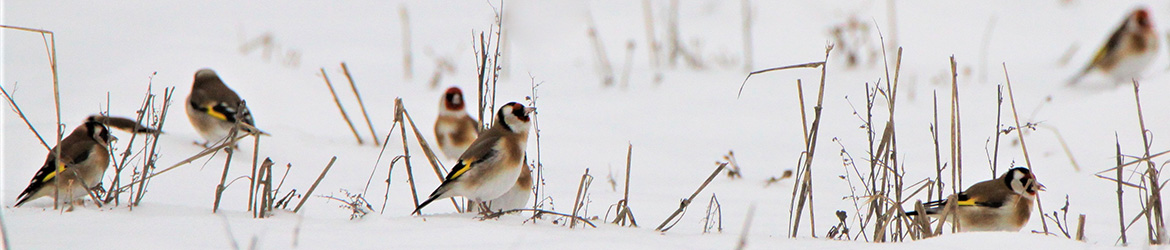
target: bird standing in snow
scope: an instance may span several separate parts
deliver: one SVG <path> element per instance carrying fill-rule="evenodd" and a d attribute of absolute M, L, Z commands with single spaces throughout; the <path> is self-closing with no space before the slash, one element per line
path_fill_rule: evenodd
<path fill-rule="evenodd" d="M 1141 73 L 1153 62 L 1159 49 L 1159 39 L 1153 28 L 1153 24 L 1149 12 L 1144 8 L 1140 8 L 1133 11 L 1112 34 L 1107 41 L 1095 54 L 1089 64 L 1070 81 L 1070 85 L 1078 83 L 1083 77 L 1095 69 L 1110 77 L 1116 82 L 1125 83 L 1140 77 Z"/>
<path fill-rule="evenodd" d="M 439 114 L 434 126 L 434 132 L 439 146 L 444 155 L 449 159 L 456 160 L 475 140 L 479 132 L 479 123 L 466 112 L 464 97 L 459 87 L 449 87 L 440 99 Z M 531 193 L 533 181 L 530 168 L 525 163 L 519 177 L 513 187 L 503 195 L 495 199 L 488 201 L 488 206 L 497 210 L 508 210 L 525 207 Z M 468 211 L 473 212 L 480 211 L 478 206 L 469 206 Z"/>
<path fill-rule="evenodd" d="M 956 209 L 959 220 L 960 230 L 964 232 L 977 231 L 1019 231 L 1029 220 L 1033 204 L 1038 191 L 1044 191 L 1044 186 L 1038 183 L 1030 170 L 1024 167 L 1017 167 L 1011 169 L 998 178 L 977 183 L 956 195 Z M 907 216 L 920 216 L 924 214 L 937 219 L 943 212 L 946 206 L 952 200 L 939 200 L 925 203 L 926 211 L 916 211 L 906 212 Z M 952 217 L 948 216 L 949 220 L 953 221 Z"/>
<path fill-rule="evenodd" d="M 113 139 L 106 126 L 91 116 L 84 123 L 73 130 L 67 137 L 63 138 L 60 144 L 50 151 L 44 164 L 36 173 L 26 188 L 18 196 L 15 206 L 19 207 L 27 202 L 43 197 L 57 197 L 60 202 L 69 201 L 88 196 L 88 191 L 92 188 L 98 186 L 109 164 L 109 144 Z M 54 153 L 60 147 L 60 163 Z"/>
<path fill-rule="evenodd" d="M 231 89 L 227 87 L 214 70 L 204 68 L 199 70 L 195 74 L 191 92 L 187 97 L 186 112 L 190 121 L 199 134 L 205 139 L 204 146 L 212 146 L 222 141 L 228 140 L 232 138 L 226 138 L 233 127 L 235 127 L 237 122 L 248 125 L 243 127 L 241 133 L 252 133 L 255 125 L 251 114 L 247 107 L 242 105 L 243 100 Z"/>
<path fill-rule="evenodd" d="M 434 131 L 437 142 L 444 156 L 450 159 L 457 159 L 475 140 L 479 132 L 479 125 L 478 121 L 470 116 L 465 109 L 465 102 L 461 90 L 457 87 L 449 87 L 440 99 L 440 105 L 439 114 L 434 125 Z"/>
<path fill-rule="evenodd" d="M 511 102 L 501 107 L 497 113 L 492 127 L 479 135 L 466 151 L 461 154 L 457 163 L 447 175 L 443 183 L 430 195 L 428 199 L 419 205 L 413 213 L 419 214 L 421 209 L 435 200 L 458 196 L 469 198 L 474 203 L 481 203 L 501 197 L 516 185 L 523 169 L 525 149 L 530 125 L 530 115 L 535 109 L 515 102 Z"/>

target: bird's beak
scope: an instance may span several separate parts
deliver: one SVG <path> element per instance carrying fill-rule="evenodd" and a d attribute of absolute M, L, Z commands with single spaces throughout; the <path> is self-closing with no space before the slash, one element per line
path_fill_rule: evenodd
<path fill-rule="evenodd" d="M 524 109 L 524 113 L 526 114 L 530 114 L 536 111 L 536 107 L 527 107 Z"/>
<path fill-rule="evenodd" d="M 1042 184 L 1038 182 L 1034 182 L 1034 183 L 1036 186 L 1038 191 L 1046 191 L 1046 187 Z"/>

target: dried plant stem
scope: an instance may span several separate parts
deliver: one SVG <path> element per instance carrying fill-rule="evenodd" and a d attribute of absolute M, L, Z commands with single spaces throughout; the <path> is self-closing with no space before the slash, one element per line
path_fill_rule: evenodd
<path fill-rule="evenodd" d="M 144 164 L 141 173 L 141 175 L 145 177 L 150 171 L 155 168 L 157 158 L 152 156 L 158 155 L 157 154 L 158 139 L 157 141 L 158 134 L 154 135 L 155 139 L 152 141 L 149 152 L 147 155 L 146 164 Z M 175 87 L 170 87 L 168 88 L 164 88 L 164 103 L 156 130 L 162 131 L 175 89 Z M 145 194 L 146 182 L 147 178 L 143 178 L 141 182 L 139 182 L 138 192 L 132 205 L 137 206 L 140 204 L 141 200 Z M 233 144 L 224 144 L 227 145 L 235 145 Z"/>
<path fill-rule="evenodd" d="M 587 24 L 588 26 L 586 32 L 593 46 L 598 67 L 598 71 L 602 77 L 603 86 L 612 86 L 614 82 L 613 69 L 612 65 L 608 57 L 604 44 L 598 34 L 590 11 L 587 8 Z"/>
<path fill-rule="evenodd" d="M 1119 139 L 1115 132 L 1116 154 L 1116 164 L 1118 165 L 1116 168 L 1116 175 L 1117 191 L 1116 189 L 1117 196 L 1118 212 L 1120 228 L 1120 239 L 1123 246 L 1127 245 L 1126 226 L 1125 221 L 1123 195 L 1124 192 L 1122 186 L 1123 178 L 1122 169 L 1122 157 Z"/>
<path fill-rule="evenodd" d="M 791 69 L 800 68 L 815 68 L 822 67 L 827 61 L 822 61 L 818 62 L 814 62 L 792 65 L 785 66 L 765 69 L 751 72 L 746 76 L 738 92 L 737 97 L 738 98 L 742 96 L 742 92 L 747 82 L 753 75 L 776 71 Z"/>
<path fill-rule="evenodd" d="M 345 62 L 341 62 L 341 66 L 343 71 L 359 104 L 360 109 L 365 120 L 371 133 L 372 140 L 375 142 L 375 146 L 381 145 L 379 141 L 378 142 L 377 134 L 374 129 L 365 107 L 364 102 L 359 92 L 356 87 L 356 84 L 351 75 Z"/>
<path fill-rule="evenodd" d="M 49 151 L 53 151 L 51 147 L 47 145 L 43 138 L 31 124 L 23 112 L 20 108 L 14 101 L 8 92 L 0 85 L 0 91 L 2 91 L 6 99 L 9 103 L 14 109 L 14 110 L 24 122 L 26 125 L 34 134 L 45 148 L 45 149 Z"/>
<path fill-rule="evenodd" d="M 345 121 L 358 142 L 359 145 L 364 144 L 363 140 L 361 138 L 356 129 L 342 105 L 334 89 L 332 84 L 327 75 L 323 67 L 320 68 L 320 72 L 325 81 L 326 82 L 334 101 L 338 108 Z"/>
<path fill-rule="evenodd" d="M 668 227 L 667 228 L 667 224 L 672 221 L 678 216 L 685 211 L 687 207 L 693 200 L 725 167 L 729 163 L 725 162 L 720 164 L 702 184 L 689 198 L 685 199 L 680 203 L 680 207 L 665 220 L 655 229 L 656 231 L 665 232 L 674 226 Z"/>
<path fill-rule="evenodd" d="M 1078 218 L 1076 237 L 1077 242 L 1078 241 L 1084 241 L 1084 230 L 1086 215 L 1084 214 L 1080 214 Z"/>
<path fill-rule="evenodd" d="M 952 175 L 952 194 L 957 193 L 962 186 L 962 168 L 961 117 L 959 96 L 959 92 L 957 84 L 957 76 L 956 61 L 952 54 L 950 61 L 952 81 L 951 104 L 951 115 L 950 119 L 951 124 L 950 128 L 951 140 L 951 161 L 953 164 L 951 171 Z"/>
<path fill-rule="evenodd" d="M 213 205 L 213 213 L 216 213 L 220 204 L 223 192 L 226 188 L 225 184 L 228 173 L 230 166 L 231 161 L 235 151 L 229 148 L 226 153 L 227 154 L 222 173 L 220 182 L 216 188 L 215 197 Z M 233 132 L 228 134 L 231 136 L 235 136 L 237 130 L 233 129 Z M 139 188 L 141 193 L 142 188 Z"/>
<path fill-rule="evenodd" d="M 253 216 L 262 218 L 263 216 L 258 209 L 255 209 L 255 194 L 259 184 L 260 184 L 260 179 L 257 175 L 262 175 L 263 167 L 258 169 L 258 152 L 260 139 L 259 136 L 254 136 L 253 152 L 249 191 L 248 206 L 248 211 L 253 211 Z M 260 202 L 263 204 L 266 200 L 262 198 Z M 269 160 L 265 162 L 271 164 Z"/>
<path fill-rule="evenodd" d="M 403 141 L 404 154 L 398 157 L 403 157 L 407 166 L 408 181 L 417 207 L 417 189 L 414 182 L 413 169 L 410 164 L 406 138 L 405 128 L 408 122 L 411 127 L 413 132 L 434 172 L 439 181 L 443 181 L 445 169 L 429 145 L 424 138 L 406 109 L 401 98 L 396 98 L 395 103 L 395 118 L 390 133 L 386 134 L 387 141 L 393 133 L 394 127 L 398 127 Z M 455 198 L 451 198 L 453 205 L 457 211 L 463 211 Z M 388 172 L 387 181 L 390 178 Z M 393 161 L 391 164 L 391 172 L 392 170 Z M 389 180 L 388 182 L 387 191 L 389 188 Z M 399 160 L 396 157 L 395 161 Z M 384 143 L 383 152 L 385 147 Z"/>
<path fill-rule="evenodd" d="M 52 31 L 5 25 L 0 25 L 0 28 L 11 29 L 37 33 L 41 34 L 46 44 L 46 50 L 52 75 L 52 79 L 56 119 L 55 125 L 57 130 L 56 145 L 60 145 L 63 135 L 63 127 L 61 121 L 60 102 L 60 98 L 55 41 L 55 35 Z M 56 162 L 61 162 L 60 151 L 60 147 L 55 147 L 51 149 Z M 54 209 L 60 209 L 56 201 L 58 197 L 54 197 Z M 55 193 L 60 193 L 60 186 L 58 186 Z M 40 138 L 39 133 L 37 138 Z M 42 138 L 42 143 L 44 143 Z"/>
<path fill-rule="evenodd" d="M 330 161 L 319 176 L 311 186 L 304 196 L 302 196 L 306 198 L 301 199 L 295 207 L 293 211 L 294 213 L 298 213 L 302 206 L 313 193 L 320 182 L 328 172 L 337 159 L 337 157 L 333 156 Z"/>
<path fill-rule="evenodd" d="M 230 146 L 242 139 L 253 135 L 242 135 L 236 137 L 233 139 L 214 147 L 208 148 L 193 156 L 189 157 L 162 170 L 149 175 L 122 186 L 118 188 L 118 191 L 128 189 L 132 186 L 151 179 L 157 176 L 170 171 L 176 168 L 190 163 L 205 156 L 210 155 L 219 150 Z"/>
<path fill-rule="evenodd" d="M 825 64 L 833 46 L 826 46 L 825 53 L 825 60 L 816 65 L 821 68 L 821 75 L 820 84 L 818 92 L 817 105 L 813 107 L 814 117 L 812 124 L 809 130 L 804 132 L 808 134 L 809 141 L 805 146 L 803 167 L 803 175 L 797 175 L 797 179 L 796 183 L 799 183 L 800 189 L 799 196 L 794 196 L 794 198 L 800 197 L 797 201 L 796 212 L 793 221 L 790 237 L 797 237 L 799 226 L 805 202 L 808 202 L 808 207 L 810 227 L 810 235 L 816 238 L 815 229 L 815 209 L 813 208 L 812 185 L 812 180 L 811 167 L 816 148 L 823 106 L 823 100 L 826 76 L 827 70 Z"/>
<path fill-rule="evenodd" d="M 1027 149 L 1025 141 L 1023 137 L 1022 128 L 1020 125 L 1018 115 L 1014 98 L 1014 94 L 1010 80 L 1010 77 L 1006 68 L 1006 63 L 1002 63 L 1005 75 L 1005 80 L 1012 109 L 1013 117 L 1016 124 L 1016 128 L 1022 130 L 1017 133 L 1021 146 L 1024 155 L 1025 161 L 1029 168 L 1033 166 L 1030 162 L 1030 158 Z M 1043 210 L 1039 195 L 1036 195 L 1036 202 L 1037 208 L 1040 214 L 1044 214 L 1044 210 Z M 1049 234 L 1050 232 L 1048 228 L 1046 220 L 1041 218 L 1043 229 L 1045 234 Z"/>
<path fill-rule="evenodd" d="M 1148 225 L 1149 228 L 1153 228 L 1152 236 L 1150 239 L 1150 244 L 1163 244 L 1166 236 L 1161 197 L 1160 193 L 1161 187 L 1161 183 L 1159 180 L 1159 173 L 1160 171 L 1154 162 L 1149 160 L 1151 155 L 1150 148 L 1152 143 L 1149 137 L 1150 132 L 1145 125 L 1139 90 L 1140 83 L 1133 79 L 1132 84 L 1134 92 L 1136 108 L 1143 141 L 1143 148 L 1144 152 L 1143 157 L 1147 166 L 1145 172 L 1145 176 L 1150 183 L 1147 189 L 1149 194 L 1146 212 L 1147 216 L 1147 223 L 1150 223 L 1149 219 L 1153 219 L 1153 225 Z"/>
<path fill-rule="evenodd" d="M 578 217 L 578 212 L 586 200 L 586 196 L 588 195 L 588 188 L 592 182 L 593 178 L 589 173 L 589 169 L 587 168 L 581 178 L 577 192 L 572 212 L 572 217 Z M 577 220 L 572 220 L 570 223 L 570 228 L 574 228 L 576 224 Z"/>
<path fill-rule="evenodd" d="M 626 221 L 628 220 L 632 226 L 637 227 L 637 224 L 632 213 L 629 208 L 629 186 L 632 152 L 632 144 L 628 144 L 627 161 L 623 199 L 618 204 L 618 212 L 615 219 L 612 223 L 624 226 L 626 225 Z"/>

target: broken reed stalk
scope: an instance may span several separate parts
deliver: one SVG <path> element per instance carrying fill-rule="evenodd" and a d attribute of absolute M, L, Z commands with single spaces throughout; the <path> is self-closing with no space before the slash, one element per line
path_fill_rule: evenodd
<path fill-rule="evenodd" d="M 1155 229 L 1150 240 L 1150 244 L 1161 244 L 1165 242 L 1166 235 L 1160 191 L 1162 189 L 1159 180 L 1159 173 L 1160 171 L 1153 161 L 1150 160 L 1150 148 L 1152 144 L 1149 136 L 1150 132 L 1145 125 L 1139 90 L 1140 84 L 1134 79 L 1132 83 L 1135 99 L 1135 104 L 1143 141 L 1143 148 L 1144 152 L 1143 157 L 1147 166 L 1145 177 L 1151 182 L 1147 188 L 1149 194 L 1147 208 L 1147 223 L 1149 223 L 1149 219 L 1153 219 L 1155 224 L 1147 226 Z"/>
<path fill-rule="evenodd" d="M 715 177 L 725 168 L 728 163 L 723 161 L 711 174 L 689 198 L 685 199 L 680 203 L 680 207 L 675 211 L 655 229 L 656 231 L 665 232 L 674 226 L 668 227 L 667 228 L 667 224 L 672 221 L 682 213 L 684 212 L 687 207 L 693 200 Z M 681 217 L 678 218 L 681 220 Z"/>
<path fill-rule="evenodd" d="M 1118 212 L 1120 228 L 1120 239 L 1123 246 L 1127 245 L 1126 228 L 1124 212 L 1122 180 L 1123 176 L 1122 175 L 1122 157 L 1119 139 L 1115 131 L 1116 159 L 1116 178 L 1117 188 L 1116 192 L 1117 196 Z"/>
<path fill-rule="evenodd" d="M 951 143 L 952 181 L 952 194 L 958 193 L 962 186 L 962 164 L 961 127 L 961 117 L 959 96 L 959 92 L 957 84 L 957 76 L 956 61 L 952 54 L 950 61 L 952 81 L 951 104 L 950 131 Z"/>
<path fill-rule="evenodd" d="M 633 227 L 637 227 L 636 221 L 628 206 L 630 172 L 631 168 L 632 152 L 632 144 L 628 144 L 627 159 L 623 199 L 619 203 L 617 217 L 612 223 L 617 224 L 619 223 L 625 227 L 627 219 Z"/>
<path fill-rule="evenodd" d="M 0 91 L 2 91 L 6 99 L 9 103 L 14 109 L 14 110 L 24 122 L 27 127 L 31 130 L 47 151 L 52 151 L 51 147 L 47 145 L 43 138 L 31 124 L 23 112 L 20 108 L 14 101 L 8 92 L 0 85 Z"/>
<path fill-rule="evenodd" d="M 752 14 L 750 0 L 741 0 L 741 10 L 743 34 L 744 66 L 745 71 L 749 72 L 753 69 L 752 36 Z"/>
<path fill-rule="evenodd" d="M 409 123 L 422 149 L 439 181 L 444 181 L 444 173 L 446 170 L 423 137 L 405 107 L 401 98 L 396 98 L 395 103 L 395 116 L 391 130 L 386 137 L 387 142 L 393 133 L 396 126 L 401 126 L 400 130 L 402 135 L 403 139 L 404 155 L 398 156 L 405 158 L 408 165 L 409 163 L 409 152 L 405 149 L 408 145 L 406 142 L 405 126 Z M 413 170 L 408 166 L 408 181 L 411 186 L 412 193 L 417 207 L 417 191 L 413 179 Z M 457 211 L 463 211 L 455 198 L 451 198 L 453 205 Z M 389 188 L 389 182 L 390 174 L 388 171 L 387 182 L 387 193 Z M 393 161 L 391 164 L 391 168 L 390 172 L 392 172 Z M 382 150 L 385 150 L 385 143 Z M 381 156 L 380 152 L 379 161 Z"/>
<path fill-rule="evenodd" d="M 351 75 L 345 62 L 341 62 L 340 64 L 344 73 L 359 104 L 360 109 L 365 120 L 371 133 L 371 137 L 375 144 L 375 146 L 379 146 L 380 144 L 376 135 L 377 135 L 373 127 L 372 122 L 368 115 L 362 98 L 359 92 L 356 87 L 356 84 Z"/>
<path fill-rule="evenodd" d="M 799 222 L 804 209 L 803 206 L 808 201 L 808 206 L 810 229 L 810 235 L 816 238 L 815 227 L 815 211 L 813 207 L 811 167 L 816 148 L 823 107 L 823 100 L 827 68 L 826 69 L 825 64 L 834 45 L 827 45 L 825 51 L 825 60 L 819 64 L 821 71 L 820 87 L 819 85 L 817 104 L 813 107 L 814 112 L 812 125 L 807 132 L 809 140 L 805 146 L 803 166 L 798 166 L 803 168 L 803 175 L 798 175 L 796 183 L 800 183 L 800 190 L 797 202 L 796 211 L 793 221 L 790 237 L 795 238 L 798 234 Z"/>
<path fill-rule="evenodd" d="M 253 211 L 255 217 L 264 217 L 258 215 L 255 207 L 255 194 L 259 184 L 258 175 L 258 165 L 257 167 L 258 160 L 259 136 L 254 136 L 254 141 L 252 163 L 251 173 L 250 180 L 248 203 L 247 211 Z M 263 172 L 263 170 L 259 170 L 259 172 Z M 261 203 L 265 202 L 262 199 Z"/>
<path fill-rule="evenodd" d="M 533 201 L 533 209 L 540 209 L 544 197 L 543 193 L 544 189 L 542 187 L 544 183 L 543 166 L 541 159 L 541 132 L 539 120 L 539 112 L 534 111 L 531 115 L 533 130 L 535 134 L 536 152 L 536 160 L 535 164 L 531 164 L 536 173 L 535 181 L 539 182 L 533 185 L 533 194 L 536 198 Z M 539 83 L 535 82 L 535 77 L 530 77 L 531 101 L 532 107 L 538 107 L 538 100 L 539 98 L 537 89 L 543 82 Z M 527 154 L 524 160 L 527 165 Z M 534 217 L 538 214 L 534 213 Z"/>
<path fill-rule="evenodd" d="M 147 164 L 144 164 L 140 175 L 144 177 L 151 172 L 149 170 L 155 169 L 157 158 L 152 156 L 157 155 L 158 135 L 154 135 L 155 139 L 151 143 L 150 148 L 145 160 Z M 156 128 L 157 131 L 162 131 L 169 109 L 175 88 L 176 87 L 170 87 L 168 88 L 164 88 L 164 104 Z M 140 204 L 141 200 L 145 194 L 146 181 L 143 177 L 143 181 L 139 182 L 138 192 L 132 205 L 137 206 Z M 241 106 L 245 104 L 242 101 Z M 241 124 L 238 121 L 237 124 Z"/>
<path fill-rule="evenodd" d="M 361 138 L 356 129 L 345 110 L 340 102 L 339 98 L 335 92 L 334 88 L 323 67 L 320 68 L 320 72 L 325 81 L 326 82 L 334 101 L 338 108 L 345 121 L 349 127 L 357 140 L 359 145 L 364 144 L 363 140 Z"/>
<path fill-rule="evenodd" d="M 226 151 L 227 156 L 225 161 L 220 183 L 216 187 L 215 198 L 213 204 L 213 213 L 216 213 L 220 204 L 223 192 L 226 188 L 225 184 L 232 157 L 233 157 L 235 150 L 230 147 Z M 228 138 L 236 136 L 239 130 L 238 128 L 233 128 L 229 134 Z M 140 193 L 143 188 L 139 188 Z"/>
<path fill-rule="evenodd" d="M 269 157 L 259 166 L 258 174 L 256 182 L 258 190 L 260 185 L 265 185 L 260 196 L 259 204 L 253 211 L 254 218 L 264 218 L 269 217 L 272 209 L 272 171 L 271 166 L 274 164 Z"/>
<path fill-rule="evenodd" d="M 1076 236 L 1076 240 L 1079 241 L 1084 241 L 1084 230 L 1086 215 L 1081 213 L 1078 217 L 1077 229 Z"/>
<path fill-rule="evenodd" d="M 593 177 L 589 173 L 589 169 L 587 168 L 581 178 L 577 192 L 572 212 L 572 217 L 578 217 L 578 212 L 581 207 L 586 200 L 585 196 L 589 195 L 588 194 L 588 189 L 591 184 Z M 571 220 L 570 225 L 570 229 L 575 227 L 577 220 Z"/>
<path fill-rule="evenodd" d="M 408 175 L 408 181 L 410 184 L 411 192 L 413 200 L 414 207 L 418 208 L 420 203 L 419 201 L 414 179 L 413 176 L 413 169 L 411 164 L 409 151 L 407 142 L 407 138 L 405 130 L 405 124 L 403 124 L 403 117 L 400 111 L 396 116 L 395 120 L 397 120 L 400 126 L 399 126 L 402 143 L 404 160 Z"/>
<path fill-rule="evenodd" d="M 1010 80 L 1010 77 L 1006 68 L 1006 63 L 1002 64 L 1005 75 L 1005 81 L 1007 86 L 1009 99 L 1011 104 L 1013 116 L 1016 125 L 1018 138 L 1024 155 L 1025 161 L 1029 169 L 1032 169 L 1032 166 L 1023 135 L 1022 127 L 1020 126 L 1019 119 L 1014 98 L 1014 94 Z M 1040 196 L 1037 194 L 1035 198 L 1038 211 L 1042 214 L 1044 214 L 1044 210 L 1042 208 L 1042 204 L 1040 200 Z M 1041 217 L 1042 225 L 1045 234 L 1050 234 L 1046 220 Z"/>
<path fill-rule="evenodd" d="M 404 79 L 409 80 L 412 78 L 413 72 L 411 41 L 411 35 L 410 22 L 408 10 L 404 4 L 400 4 L 398 10 L 400 16 L 402 32 L 402 42 L 403 63 Z"/>
<path fill-rule="evenodd" d="M 322 179 L 323 179 L 337 159 L 337 157 L 333 156 L 330 161 L 319 176 L 310 187 L 303 197 L 305 197 L 298 202 L 293 211 L 294 214 L 299 212 L 299 211 L 303 205 L 312 194 Z"/>

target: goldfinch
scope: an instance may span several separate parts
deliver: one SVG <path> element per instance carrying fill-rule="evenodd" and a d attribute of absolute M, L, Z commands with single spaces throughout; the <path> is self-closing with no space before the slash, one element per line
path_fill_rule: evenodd
<path fill-rule="evenodd" d="M 1037 193 L 1044 190 L 1044 186 L 1038 183 L 1030 170 L 1024 167 L 1017 167 L 1011 169 L 996 179 L 976 183 L 957 195 L 957 212 L 960 224 L 960 230 L 964 232 L 979 231 L 1018 231 L 1028 222 Z M 951 200 L 939 200 L 925 203 L 926 209 L 925 214 L 937 219 L 944 211 L 945 207 Z M 906 212 L 906 215 L 919 215 L 919 212 Z"/>
<path fill-rule="evenodd" d="M 529 198 L 533 195 L 533 182 L 531 170 L 528 164 L 523 164 L 523 167 L 517 180 L 514 186 L 501 196 L 487 202 L 487 207 L 497 211 L 505 211 L 527 207 Z M 469 206 L 469 212 L 479 212 L 478 206 Z"/>
<path fill-rule="evenodd" d="M 16 205 L 18 207 L 30 201 L 43 197 L 58 197 L 62 203 L 88 196 L 88 190 L 99 185 L 104 174 L 109 164 L 109 143 L 113 138 L 109 133 L 108 128 L 94 117 L 90 117 L 81 125 L 76 128 L 66 137 L 62 139 L 61 144 L 50 151 L 44 164 L 36 173 L 26 188 L 18 195 Z M 58 162 L 54 152 L 60 146 L 60 162 Z"/>
<path fill-rule="evenodd" d="M 465 110 L 465 104 L 462 92 L 458 87 L 449 87 L 440 100 L 439 114 L 434 125 L 434 131 L 439 147 L 444 155 L 449 159 L 457 159 L 475 140 L 479 132 L 479 124 L 477 120 L 471 117 Z"/>
<path fill-rule="evenodd" d="M 511 102 L 501 107 L 497 113 L 492 127 L 480 134 L 467 150 L 461 154 L 457 163 L 450 171 L 441 185 L 422 203 L 415 209 L 414 214 L 419 214 L 423 207 L 438 199 L 460 196 L 465 197 L 477 203 L 495 199 L 503 195 L 515 186 L 521 174 L 530 124 L 530 115 L 535 109 L 515 102 Z"/>
<path fill-rule="evenodd" d="M 195 74 L 191 92 L 187 98 L 186 112 L 190 121 L 199 134 L 205 139 L 204 146 L 211 146 L 225 140 L 238 119 L 241 123 L 253 126 L 255 125 L 252 116 L 246 106 L 241 106 L 242 99 L 220 79 L 216 72 L 210 69 L 205 68 L 198 70 Z M 245 128 L 238 134 L 251 133 L 251 129 Z"/>
<path fill-rule="evenodd" d="M 1140 8 L 1133 11 L 1112 34 L 1104 45 L 1097 51 L 1092 59 L 1080 73 L 1074 77 L 1070 84 L 1075 84 L 1083 77 L 1095 69 L 1110 77 L 1116 82 L 1127 83 L 1133 79 L 1140 77 L 1141 73 L 1153 62 L 1159 49 L 1159 39 L 1153 28 L 1153 22 L 1148 11 L 1144 8 Z"/>

